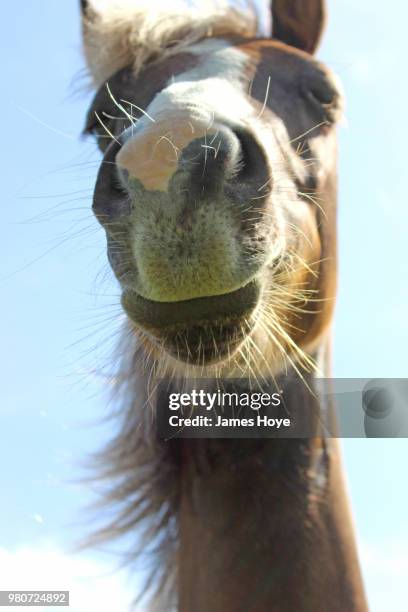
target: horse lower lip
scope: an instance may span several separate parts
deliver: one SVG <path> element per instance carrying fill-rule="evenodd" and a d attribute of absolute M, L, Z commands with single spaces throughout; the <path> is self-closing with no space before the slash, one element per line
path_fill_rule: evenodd
<path fill-rule="evenodd" d="M 122 298 L 122 305 L 131 320 L 142 328 L 156 335 L 163 337 L 174 329 L 187 329 L 197 326 L 211 326 L 215 323 L 226 321 L 242 321 L 248 319 L 258 303 L 261 291 L 260 284 L 257 280 L 253 280 L 243 287 L 235 291 L 221 295 L 176 302 L 156 302 L 144 298 L 131 289 L 125 289 Z"/>

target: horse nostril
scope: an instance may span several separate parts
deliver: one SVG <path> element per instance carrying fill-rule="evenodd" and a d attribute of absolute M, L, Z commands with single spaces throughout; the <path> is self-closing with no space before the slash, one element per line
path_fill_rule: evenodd
<path fill-rule="evenodd" d="M 244 182 L 251 182 L 256 179 L 260 185 L 263 179 L 267 180 L 268 170 L 266 155 L 262 146 L 251 132 L 241 127 L 234 127 L 234 134 L 239 143 L 240 149 L 240 162 L 238 170 L 234 177 Z"/>
<path fill-rule="evenodd" d="M 197 196 L 203 196 L 212 197 L 222 191 L 224 184 L 231 176 L 235 175 L 241 162 L 241 149 L 239 141 L 231 129 L 224 127 L 214 128 L 206 135 L 191 141 L 181 152 L 178 167 L 180 178 L 187 179 L 189 194 L 193 193 Z M 177 179 L 174 187 L 179 185 Z"/>
<path fill-rule="evenodd" d="M 126 218 L 130 215 L 131 209 L 131 202 L 128 192 L 122 184 L 119 176 L 117 172 L 116 157 L 121 147 L 119 142 L 113 141 L 107 150 L 99 170 L 95 187 L 92 206 L 94 214 L 102 225 Z"/>
<path fill-rule="evenodd" d="M 189 177 L 188 191 L 198 196 L 212 197 L 225 191 L 232 199 L 237 200 L 259 197 L 258 187 L 266 184 L 271 185 L 271 178 L 266 156 L 263 146 L 259 143 L 254 134 L 244 127 L 233 125 L 224 125 L 211 136 L 194 140 L 183 150 L 180 161 L 181 168 L 188 171 Z"/>

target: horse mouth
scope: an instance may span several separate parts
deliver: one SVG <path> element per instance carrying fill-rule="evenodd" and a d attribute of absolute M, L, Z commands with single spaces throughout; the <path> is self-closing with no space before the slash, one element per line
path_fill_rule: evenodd
<path fill-rule="evenodd" d="M 260 295 L 260 285 L 255 279 L 238 290 L 221 295 L 176 302 L 156 302 L 144 298 L 131 289 L 125 290 L 122 296 L 122 305 L 129 318 L 136 324 L 159 350 L 163 350 L 179 361 L 193 365 L 202 366 L 224 361 L 234 355 L 253 329 L 254 323 L 252 315 L 259 301 Z"/>

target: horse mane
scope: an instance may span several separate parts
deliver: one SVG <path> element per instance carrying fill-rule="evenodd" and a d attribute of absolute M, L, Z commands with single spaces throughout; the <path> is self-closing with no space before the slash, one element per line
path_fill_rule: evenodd
<path fill-rule="evenodd" d="M 134 603 L 148 600 L 151 612 L 170 612 L 175 604 L 175 560 L 178 548 L 178 515 L 181 495 L 179 477 L 181 461 L 179 439 L 164 441 L 158 436 L 155 415 L 156 411 L 157 365 L 155 357 L 149 353 L 130 322 L 124 322 L 115 354 L 117 365 L 111 373 L 111 400 L 115 407 L 107 419 L 112 425 L 111 440 L 100 450 L 91 456 L 89 464 L 91 480 L 99 494 L 94 509 L 108 511 L 102 521 L 82 543 L 81 548 L 94 547 L 133 534 L 133 541 L 126 545 L 127 549 L 123 554 L 123 561 L 134 569 L 140 568 L 148 576 Z"/>
<path fill-rule="evenodd" d="M 84 20 L 85 38 L 84 51 L 95 85 L 100 86 L 113 74 L 125 66 L 132 65 L 135 74 L 139 73 L 145 66 L 159 59 L 173 55 L 206 38 L 230 36 L 240 36 L 251 37 L 256 36 L 259 25 L 256 10 L 249 1 L 247 8 L 229 6 L 222 1 L 212 0 L 202 0 L 198 6 L 188 5 L 182 0 L 158 0 L 153 3 L 147 0 L 93 0 L 86 12 Z"/>

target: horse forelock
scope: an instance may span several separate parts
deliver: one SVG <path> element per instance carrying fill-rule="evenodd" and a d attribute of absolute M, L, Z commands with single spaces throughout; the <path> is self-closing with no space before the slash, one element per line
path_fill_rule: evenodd
<path fill-rule="evenodd" d="M 179 0 L 169 3 L 164 0 L 153 3 L 144 0 L 137 2 L 126 0 L 93 0 L 88 7 L 83 18 L 84 34 L 84 49 L 86 58 L 94 84 L 99 86 L 120 69 L 131 65 L 135 75 L 152 62 L 178 53 L 187 49 L 193 44 L 207 38 L 218 38 L 226 36 L 236 36 L 251 37 L 256 36 L 258 29 L 258 20 L 254 10 L 231 7 L 225 3 L 212 0 L 205 0 L 197 6 L 187 4 Z"/>

